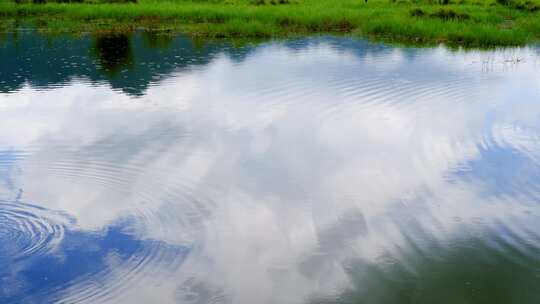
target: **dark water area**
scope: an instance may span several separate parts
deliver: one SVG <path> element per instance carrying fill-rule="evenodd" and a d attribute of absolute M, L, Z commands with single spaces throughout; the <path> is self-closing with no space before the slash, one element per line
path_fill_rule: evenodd
<path fill-rule="evenodd" d="M 109 35 L 49 36 L 26 30 L 0 36 L 0 303 L 241 303 L 540 303 L 540 47 L 476 51 L 398 47 L 343 37 L 320 37 L 242 44 L 224 41 L 196 41 L 183 36 L 144 32 Z"/>

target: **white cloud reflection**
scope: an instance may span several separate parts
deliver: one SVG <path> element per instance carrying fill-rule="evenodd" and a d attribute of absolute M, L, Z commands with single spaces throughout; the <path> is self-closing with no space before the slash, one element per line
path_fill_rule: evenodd
<path fill-rule="evenodd" d="M 0 95 L 0 148 L 22 155 L 11 172 L 14 186 L 2 188 L 3 197 L 12 197 L 21 189 L 22 199 L 50 209 L 64 211 L 77 219 L 76 230 L 97 231 L 128 217 L 135 218 L 131 233 L 139 238 L 192 248 L 185 261 L 165 265 L 159 257 L 149 259 L 141 271 L 134 271 L 132 262 L 111 262 L 110 271 L 100 276 L 105 285 L 95 286 L 84 280 L 61 292 L 65 302 L 93 302 L 101 292 L 100 301 L 119 303 L 302 303 L 315 296 L 335 295 L 352 286 L 345 266 L 353 259 L 384 267 L 381 259 L 387 255 L 414 270 L 401 255 L 412 245 L 422 246 L 429 238 L 444 243 L 471 231 L 481 231 L 516 218 L 528 223 L 529 216 L 538 214 L 526 197 L 485 195 L 485 185 L 474 179 L 461 179 L 460 174 L 470 172 L 469 162 L 482 161 L 484 151 L 508 147 L 536 161 L 539 108 L 532 100 L 539 100 L 538 84 L 539 74 L 535 65 L 528 61 L 509 71 L 504 70 L 506 53 L 451 53 L 441 48 L 418 51 L 414 56 L 400 49 L 360 57 L 353 51 L 324 43 L 296 52 L 278 44 L 258 49 L 240 64 L 221 56 L 203 68 L 180 72 L 162 83 L 149 88 L 145 96 L 133 99 L 104 85 L 91 85 L 79 80 L 63 87 L 39 92 L 27 86 L 14 94 Z M 482 63 L 488 56 L 494 63 L 495 69 L 483 74 Z M 532 50 L 522 49 L 518 56 L 535 59 Z M 147 255 L 161 254 L 148 248 Z M 538 226 L 528 228 L 538 235 Z M 482 226 L 473 226 L 479 218 Z"/>

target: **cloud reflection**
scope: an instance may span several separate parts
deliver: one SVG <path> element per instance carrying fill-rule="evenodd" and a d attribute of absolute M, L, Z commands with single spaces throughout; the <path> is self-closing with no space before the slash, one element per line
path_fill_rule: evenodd
<path fill-rule="evenodd" d="M 530 61 L 512 71 L 503 70 L 505 52 L 451 52 L 441 48 L 421 50 L 393 48 L 346 39 L 321 38 L 267 44 L 254 49 L 239 62 L 224 52 L 218 52 L 196 69 L 170 71 L 166 80 L 154 83 L 136 100 L 105 85 L 74 81 L 52 90 L 41 91 L 26 85 L 14 94 L 0 95 L 0 118 L 6 127 L 0 130 L 0 170 L 3 174 L 1 195 L 12 200 L 22 188 L 21 200 L 34 202 L 49 210 L 59 210 L 75 219 L 55 254 L 24 267 L 17 281 L 32 287 L 20 289 L 33 296 L 33 286 L 46 289 L 35 293 L 59 302 L 170 303 L 395 303 L 401 299 L 416 303 L 430 303 L 437 294 L 453 295 L 447 303 L 470 299 L 475 290 L 452 282 L 491 282 L 485 278 L 492 274 L 497 286 L 514 279 L 506 273 L 538 266 L 537 184 L 537 120 L 540 110 L 533 101 L 539 98 L 534 48 L 515 51 Z M 482 59 L 490 56 L 502 69 L 482 74 Z M 523 286 L 516 283 L 514 289 L 499 298 L 515 302 Z M 533 300 L 540 296 L 533 287 L 522 299 Z M 539 282 L 531 273 L 522 272 L 527 282 Z M 86 261 L 72 272 L 66 272 L 78 261 Z M 51 276 L 55 278 L 45 285 L 39 278 Z M 479 289 L 484 295 L 493 291 L 485 286 Z M 517 163 L 530 169 L 514 171 Z M 505 262 L 505 268 L 492 268 Z"/>

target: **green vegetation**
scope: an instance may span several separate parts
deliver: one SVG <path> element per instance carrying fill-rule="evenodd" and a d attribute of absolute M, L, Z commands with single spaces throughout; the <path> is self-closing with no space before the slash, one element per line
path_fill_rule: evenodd
<path fill-rule="evenodd" d="M 0 28 L 11 28 L 25 24 L 51 31 L 123 31 L 141 27 L 182 31 L 195 36 L 214 37 L 270 37 L 316 33 L 345 33 L 395 41 L 421 43 L 446 43 L 450 45 L 479 46 L 495 46 L 518 45 L 538 41 L 540 37 L 540 4 L 529 0 L 370 0 L 275 0 L 91 0 L 70 1 L 33 0 L 0 0 Z"/>

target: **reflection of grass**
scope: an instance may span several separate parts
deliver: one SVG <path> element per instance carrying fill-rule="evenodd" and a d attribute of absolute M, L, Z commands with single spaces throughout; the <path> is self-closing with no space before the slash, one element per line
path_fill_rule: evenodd
<path fill-rule="evenodd" d="M 140 0 L 136 3 L 121 4 L 79 3 L 16 4 L 7 0 L 0 0 L 0 19 L 19 18 L 42 20 L 38 26 L 45 29 L 82 31 L 111 30 L 129 30 L 139 26 L 180 30 L 197 36 L 214 37 L 269 37 L 296 34 L 319 33 L 351 33 L 356 35 L 371 36 L 392 40 L 435 43 L 440 42 L 472 46 L 517 45 L 537 40 L 540 36 L 540 13 L 535 2 L 518 0 L 456 0 L 444 5 L 428 0 L 369 0 L 367 4 L 359 0 L 214 0 L 202 1 L 174 0 Z"/>
<path fill-rule="evenodd" d="M 412 246 L 400 252 L 398 256 L 387 255 L 381 257 L 378 263 L 374 264 L 360 260 L 348 262 L 346 268 L 352 283 L 351 287 L 329 299 L 313 299 L 310 304 L 348 304 L 381 303 L 449 304 L 464 303 L 485 304 L 540 303 L 540 289 L 538 271 L 540 264 L 538 244 L 530 240 L 525 240 L 514 234 L 511 242 L 496 235 L 491 235 L 488 240 L 476 238 L 465 238 L 448 243 L 432 242 L 428 241 L 421 246 L 409 239 Z"/>
<path fill-rule="evenodd" d="M 133 56 L 129 35 L 119 34 L 104 35 L 96 37 L 93 49 L 93 51 L 96 56 L 103 71 L 111 77 L 117 74 L 121 70 L 133 64 Z"/>

